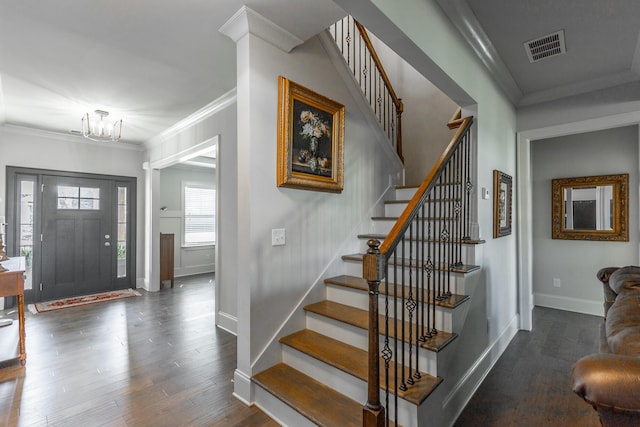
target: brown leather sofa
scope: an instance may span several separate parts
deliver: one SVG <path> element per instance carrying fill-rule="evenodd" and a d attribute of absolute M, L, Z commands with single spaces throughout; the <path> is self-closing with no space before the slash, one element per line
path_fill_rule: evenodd
<path fill-rule="evenodd" d="M 572 389 L 597 411 L 603 426 L 640 426 L 640 266 L 630 266 L 620 268 L 614 267 L 603 268 L 597 274 L 598 279 L 602 282 L 604 290 L 605 319 L 601 329 L 600 353 L 581 358 L 574 366 L 572 374 Z"/>

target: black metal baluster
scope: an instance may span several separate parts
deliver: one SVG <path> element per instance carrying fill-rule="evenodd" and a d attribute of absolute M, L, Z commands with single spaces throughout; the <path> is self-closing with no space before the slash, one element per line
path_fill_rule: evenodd
<path fill-rule="evenodd" d="M 400 261 L 402 266 L 401 275 L 401 293 L 400 304 L 401 310 L 400 335 L 400 341 L 402 350 L 401 353 L 401 381 L 400 390 L 405 391 L 408 389 L 406 384 L 405 363 L 406 348 L 405 343 L 405 312 L 404 307 L 406 282 L 405 279 L 406 274 L 405 269 L 405 237 L 403 236 L 401 243 L 401 259 Z"/>

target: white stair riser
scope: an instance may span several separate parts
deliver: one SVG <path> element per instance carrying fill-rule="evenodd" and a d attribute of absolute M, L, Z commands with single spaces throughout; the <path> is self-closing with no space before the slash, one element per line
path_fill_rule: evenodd
<path fill-rule="evenodd" d="M 418 188 L 417 187 L 413 187 L 411 188 L 396 188 L 395 191 L 395 199 L 398 200 L 410 200 L 414 195 Z"/>
<path fill-rule="evenodd" d="M 425 220 L 425 234 L 428 234 L 428 229 L 429 225 L 428 222 L 431 222 L 434 234 L 439 234 L 444 224 L 449 232 L 450 238 L 454 239 L 454 234 L 458 232 L 458 222 L 454 219 L 448 218 L 446 219 L 435 219 Z M 381 218 L 377 218 L 373 219 L 373 233 L 387 235 L 391 230 L 398 219 L 395 217 L 385 217 Z M 418 230 L 417 229 L 418 227 L 414 225 L 413 233 L 417 234 Z M 455 237 L 457 239 L 465 236 L 459 236 L 456 234 Z M 420 225 L 420 233 L 422 230 L 422 225 Z M 454 226 L 456 231 L 454 232 Z M 462 230 L 462 231 L 464 235 L 464 230 Z"/>
<path fill-rule="evenodd" d="M 425 216 L 432 216 L 439 217 L 441 216 L 450 217 L 454 216 L 454 202 L 448 199 L 444 202 L 433 202 L 425 204 Z M 409 203 L 403 202 L 395 202 L 393 203 L 385 203 L 384 208 L 385 216 L 398 217 L 402 215 Z"/>
<path fill-rule="evenodd" d="M 343 371 L 333 367 L 304 353 L 283 344 L 283 362 L 297 370 L 334 389 L 353 400 L 364 403 L 367 401 L 367 383 Z M 402 399 L 398 399 L 398 411 L 399 421 L 401 425 L 412 425 L 411 418 L 415 418 L 415 414 L 417 410 L 416 406 Z M 381 389 L 381 397 L 384 396 L 385 391 Z M 395 413 L 390 414 L 395 418 Z"/>
<path fill-rule="evenodd" d="M 423 241 L 407 240 L 405 242 L 400 244 L 397 249 L 399 255 L 401 255 L 404 247 L 405 258 L 409 258 L 410 251 L 414 258 L 420 253 L 422 256 L 423 250 L 425 254 L 433 253 L 433 246 L 428 247 L 434 243 L 430 242 L 425 242 L 423 248 Z M 462 249 L 460 254 L 457 252 L 452 254 L 452 258 L 457 261 L 460 256 L 462 262 L 466 264 L 475 264 L 475 249 L 476 245 L 466 244 L 462 244 L 460 249 Z M 360 245 L 359 252 L 364 254 L 368 250 L 367 239 L 360 239 Z M 443 245 L 441 250 L 446 251 L 445 259 L 447 259 L 449 254 L 449 245 Z M 381 244 L 384 240 L 380 240 Z"/>
<path fill-rule="evenodd" d="M 368 350 L 368 331 L 345 324 L 341 322 L 312 313 L 307 313 L 306 318 L 306 328 L 314 331 L 364 350 Z M 437 374 L 437 361 L 438 353 L 426 350 L 420 352 L 419 363 L 421 371 L 436 376 Z M 384 347 L 383 337 L 381 335 L 380 340 L 380 350 Z M 405 357 L 408 357 L 408 345 L 405 345 Z"/>
<path fill-rule="evenodd" d="M 280 424 L 284 426 L 293 427 L 316 427 L 318 426 L 285 403 L 258 385 L 255 385 L 254 390 L 254 394 L 255 404 Z"/>
<path fill-rule="evenodd" d="M 333 301 L 365 310 L 368 310 L 369 299 L 368 293 L 350 288 L 346 288 L 341 286 L 327 285 L 327 299 Z M 455 310 L 436 306 L 436 328 L 448 332 L 458 332 L 453 330 L 453 319 L 456 315 Z M 389 298 L 389 313 L 392 318 L 396 312 L 398 318 L 404 310 L 405 315 L 405 320 L 409 320 L 409 312 L 406 306 L 399 297 L 396 301 L 396 311 L 394 311 L 393 302 L 393 298 Z M 385 296 L 379 295 L 379 306 L 380 314 L 384 314 L 385 300 Z"/>
<path fill-rule="evenodd" d="M 462 191 L 463 187 L 459 184 L 449 184 L 435 187 L 435 196 L 440 198 L 440 188 L 442 188 L 442 197 L 445 197 L 446 192 L 448 191 L 452 192 L 449 194 L 455 194 L 456 190 L 460 194 L 464 194 Z M 418 188 L 416 187 L 414 188 L 399 188 L 395 189 L 395 200 L 411 200 L 415 194 Z"/>
<path fill-rule="evenodd" d="M 450 292 L 463 295 L 468 293 L 465 292 L 464 279 L 464 274 L 460 273 L 450 273 Z M 343 264 L 343 270 L 344 274 L 358 277 L 362 277 L 362 263 L 357 261 L 345 261 Z M 398 269 L 397 276 L 397 282 L 400 283 L 404 275 L 405 284 L 409 284 L 410 280 L 409 269 L 405 268 L 406 269 Z M 393 269 L 391 265 L 387 274 L 388 274 L 390 282 L 394 281 Z M 417 269 L 414 268 L 411 279 L 411 283 L 416 283 L 417 273 Z"/>

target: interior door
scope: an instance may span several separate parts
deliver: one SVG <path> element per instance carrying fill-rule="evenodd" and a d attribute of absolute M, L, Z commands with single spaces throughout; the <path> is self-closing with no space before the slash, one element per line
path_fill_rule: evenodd
<path fill-rule="evenodd" d="M 98 179 L 51 176 L 45 175 L 43 179 L 42 226 L 42 252 L 41 299 L 46 300 L 108 291 L 113 289 L 112 254 L 112 222 L 111 222 L 113 198 L 111 181 Z"/>

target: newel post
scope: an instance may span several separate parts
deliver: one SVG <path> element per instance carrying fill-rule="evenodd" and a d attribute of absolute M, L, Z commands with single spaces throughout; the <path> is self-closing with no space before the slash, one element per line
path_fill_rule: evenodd
<path fill-rule="evenodd" d="M 363 263 L 363 276 L 368 283 L 369 291 L 369 315 L 368 370 L 368 399 L 363 409 L 363 427 L 385 427 L 385 410 L 380 401 L 379 340 L 378 301 L 379 287 L 381 279 L 378 267 L 381 257 L 379 249 L 380 243 L 378 240 L 369 240 L 367 243 L 369 248 L 364 256 Z"/>

